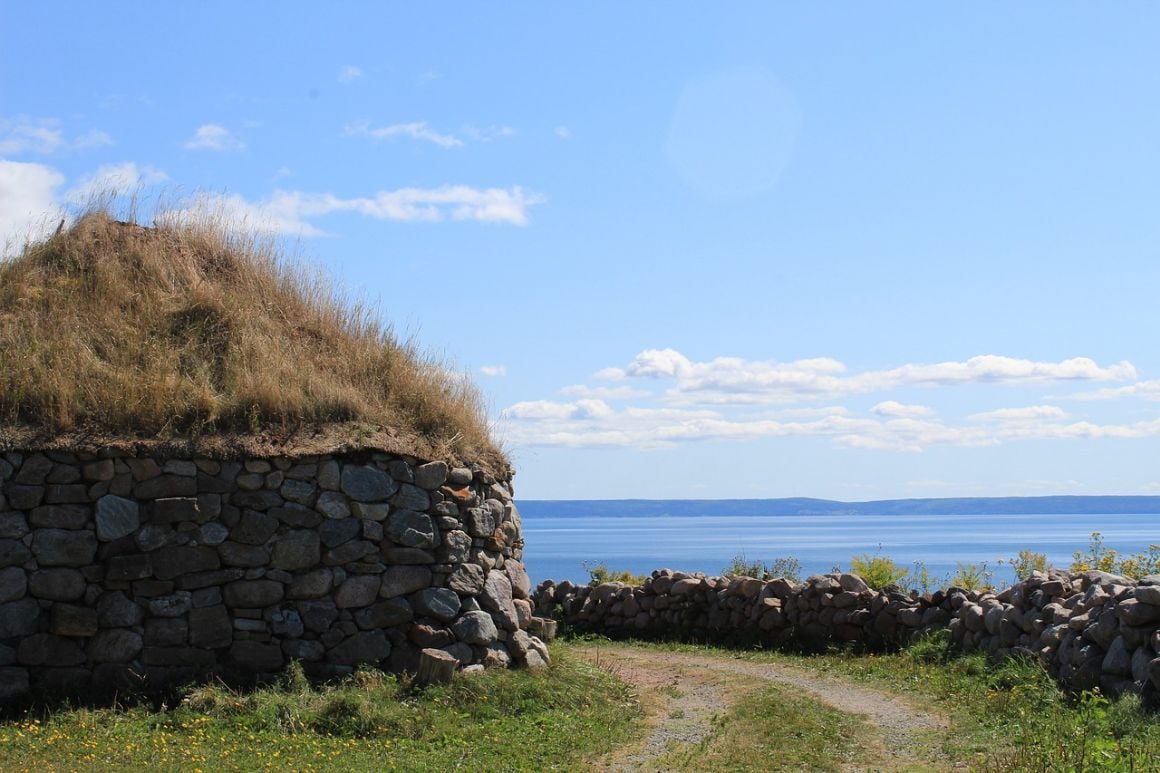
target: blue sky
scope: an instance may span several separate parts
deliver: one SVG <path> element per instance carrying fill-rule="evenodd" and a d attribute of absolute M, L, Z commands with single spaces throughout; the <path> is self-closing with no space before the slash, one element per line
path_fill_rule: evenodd
<path fill-rule="evenodd" d="M 209 206 L 278 237 L 380 307 L 393 326 L 477 379 L 518 468 L 517 491 L 526 498 L 819 496 L 833 498 L 1081 493 L 1160 493 L 1160 311 L 1160 88 L 1159 8 L 1150 4 L 887 5 L 691 4 L 258 4 L 29 3 L 1 0 L 0 10 L 0 238 L 18 241 L 98 188 L 141 186 L 144 215 L 160 190 L 173 208 Z"/>

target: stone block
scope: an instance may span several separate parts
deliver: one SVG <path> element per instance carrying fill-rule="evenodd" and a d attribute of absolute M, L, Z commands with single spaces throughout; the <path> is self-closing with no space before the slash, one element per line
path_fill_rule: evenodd
<path fill-rule="evenodd" d="M 25 570 L 19 567 L 8 567 L 0 570 L 0 603 L 3 603 L 20 599 L 24 597 L 28 590 L 28 580 Z"/>
<path fill-rule="evenodd" d="M 231 583 L 225 586 L 223 590 L 223 596 L 226 606 L 233 608 L 247 608 L 254 609 L 267 607 L 278 603 L 284 598 L 285 588 L 281 583 L 270 580 L 244 580 Z"/>
<path fill-rule="evenodd" d="M 245 510 L 238 524 L 230 532 L 231 539 L 236 543 L 254 545 L 262 545 L 272 538 L 277 530 L 279 522 L 277 518 L 269 514 L 252 510 Z"/>
<path fill-rule="evenodd" d="M 96 608 L 57 603 L 50 608 L 50 624 L 49 629 L 52 633 L 64 636 L 89 637 L 97 633 L 98 629 L 98 616 Z"/>
<path fill-rule="evenodd" d="M 413 482 L 415 486 L 428 491 L 436 491 L 447 481 L 449 470 L 447 463 L 443 461 L 435 461 L 416 466 L 413 470 Z"/>
<path fill-rule="evenodd" d="M 396 548 L 384 547 L 381 552 L 388 565 L 422 565 L 435 563 L 435 556 L 429 551 L 417 548 Z"/>
<path fill-rule="evenodd" d="M 28 672 L 25 668 L 0 667 L 0 703 L 16 699 L 28 693 L 30 686 Z"/>
<path fill-rule="evenodd" d="M 270 509 L 268 512 L 285 524 L 294 528 L 313 528 L 318 526 L 323 520 L 322 516 L 314 510 L 295 503 L 289 503 L 283 507 Z"/>
<path fill-rule="evenodd" d="M 152 576 L 152 560 L 149 554 L 142 553 L 111 557 L 106 563 L 106 581 L 121 582 L 141 579 Z"/>
<path fill-rule="evenodd" d="M 5 492 L 9 507 L 18 510 L 30 510 L 40 505 L 44 498 L 45 490 L 43 486 L 35 485 L 10 485 L 5 488 Z"/>
<path fill-rule="evenodd" d="M 145 621 L 143 641 L 145 646 L 150 647 L 158 646 L 165 647 L 184 645 L 188 643 L 189 631 L 188 622 L 182 618 L 156 618 Z"/>
<path fill-rule="evenodd" d="M 86 659 L 84 651 L 75 641 L 61 636 L 49 634 L 36 634 L 22 639 L 17 650 L 17 657 L 20 664 L 27 666 L 73 666 L 83 664 Z"/>
<path fill-rule="evenodd" d="M 352 562 L 358 561 L 377 552 L 378 548 L 371 542 L 363 540 L 352 540 L 326 552 L 324 556 L 324 563 L 331 566 L 340 566 Z"/>
<path fill-rule="evenodd" d="M 29 528 L 26 516 L 23 512 L 2 512 L 0 515 L 0 539 L 10 539 L 19 540 L 29 533 Z"/>
<path fill-rule="evenodd" d="M 119 591 L 114 591 L 103 594 L 97 602 L 98 623 L 101 628 L 128 628 L 140 625 L 144 614 L 142 608 Z"/>
<path fill-rule="evenodd" d="M 234 641 L 229 650 L 229 659 L 238 665 L 246 669 L 257 672 L 272 672 L 280 670 L 286 661 L 280 644 L 276 642 L 242 641 Z"/>
<path fill-rule="evenodd" d="M 152 522 L 162 524 L 176 524 L 182 522 L 197 522 L 201 520 L 198 499 L 195 495 L 187 497 L 171 497 L 155 499 L 150 506 Z"/>
<path fill-rule="evenodd" d="M 347 518 L 352 514 L 346 498 L 342 493 L 335 491 L 327 491 L 320 495 L 314 508 L 328 518 L 337 519 Z"/>
<path fill-rule="evenodd" d="M 155 617 L 168 618 L 184 617 L 192 608 L 192 594 L 187 591 L 179 591 L 174 593 L 150 599 L 148 603 L 149 613 Z"/>
<path fill-rule="evenodd" d="M 115 475 L 115 466 L 112 459 L 103 459 L 84 464 L 82 468 L 82 476 L 84 480 L 92 482 L 111 481 Z"/>
<path fill-rule="evenodd" d="M 19 465 L 19 470 L 16 474 L 14 479 L 17 483 L 38 485 L 46 482 L 47 478 L 53 467 L 52 461 L 42 454 L 33 454 L 24 459 L 23 464 Z"/>
<path fill-rule="evenodd" d="M 338 618 L 340 613 L 333 600 L 328 598 L 300 601 L 295 605 L 306 628 L 317 633 L 327 632 Z"/>
<path fill-rule="evenodd" d="M 275 568 L 289 571 L 309 568 L 317 565 L 321 559 L 320 539 L 318 533 L 312 530 L 295 530 L 285 534 L 274 542 L 271 554 L 271 565 Z"/>
<path fill-rule="evenodd" d="M 112 495 L 107 495 L 97 500 L 95 514 L 97 538 L 102 541 L 112 541 L 131 534 L 139 528 L 140 524 L 139 506 L 135 501 L 123 497 Z"/>
<path fill-rule="evenodd" d="M 495 515 L 488 507 L 473 507 L 466 510 L 465 525 L 469 534 L 474 537 L 485 538 L 490 537 L 494 532 L 497 526 Z"/>
<path fill-rule="evenodd" d="M 513 631 L 518 629 L 518 615 L 514 607 L 510 580 L 502 571 L 492 570 L 487 575 L 483 592 L 479 595 L 478 600 L 481 606 L 486 610 L 496 615 L 497 621 L 505 630 Z"/>
<path fill-rule="evenodd" d="M 271 509 L 284 506 L 285 502 L 277 492 L 263 489 L 256 491 L 240 491 L 231 495 L 231 503 L 236 507 L 264 512 Z"/>
<path fill-rule="evenodd" d="M 439 534 L 431 518 L 423 513 L 405 509 L 399 509 L 393 511 L 388 518 L 386 529 L 387 536 L 395 543 L 406 547 L 419 548 L 432 548 L 437 546 L 439 542 Z"/>
<path fill-rule="evenodd" d="M 436 552 L 440 561 L 451 564 L 457 564 L 467 562 L 469 558 L 472 545 L 472 539 L 466 532 L 457 529 L 443 532 L 442 543 Z"/>
<path fill-rule="evenodd" d="M 354 616 L 356 624 L 362 629 L 378 629 L 401 625 L 410 622 L 414 617 L 414 613 L 409 603 L 403 598 L 390 598 L 357 611 Z"/>
<path fill-rule="evenodd" d="M 7 639 L 31 635 L 37 631 L 40 614 L 40 608 L 36 600 L 29 598 L 24 598 L 19 600 L 0 604 L 0 639 Z"/>
<path fill-rule="evenodd" d="M 174 546 L 159 549 L 152 554 L 153 575 L 162 580 L 170 580 L 186 574 L 218 569 L 221 565 L 218 551 L 209 546 Z"/>
<path fill-rule="evenodd" d="M 149 500 L 185 497 L 195 497 L 198 492 L 198 480 L 195 478 L 171 475 L 159 475 L 137 482 L 133 488 L 133 497 L 138 500 Z"/>
<path fill-rule="evenodd" d="M 385 598 L 403 596 L 424 588 L 430 587 L 432 583 L 432 573 L 428 567 L 421 565 L 402 565 L 388 567 L 381 576 L 381 587 L 378 594 Z"/>
<path fill-rule="evenodd" d="M 29 523 L 34 528 L 57 528 L 74 530 L 84 528 L 90 520 L 90 510 L 87 506 L 77 505 L 59 505 L 47 504 L 33 509 L 29 515 Z"/>
<path fill-rule="evenodd" d="M 498 639 L 498 631 L 490 614 L 484 611 L 474 611 L 465 613 L 452 625 L 452 629 L 458 640 L 469 644 L 486 645 Z"/>
<path fill-rule="evenodd" d="M 56 529 L 40 529 L 33 532 L 32 552 L 41 566 L 82 566 L 92 563 L 96 555 L 97 547 L 97 540 L 94 532 Z"/>
<path fill-rule="evenodd" d="M 335 604 L 339 609 L 366 607 L 375 602 L 379 596 L 380 584 L 380 578 L 376 575 L 356 575 L 349 578 L 340 585 L 335 595 Z"/>
<path fill-rule="evenodd" d="M 29 588 L 31 595 L 37 598 L 55 601 L 76 601 L 84 596 L 87 584 L 83 575 L 75 569 L 69 568 L 59 568 L 55 569 L 43 569 L 32 573 L 29 579 Z"/>
<path fill-rule="evenodd" d="M 431 617 L 444 622 L 449 622 L 455 619 L 460 610 L 461 604 L 459 597 L 455 592 L 447 588 L 427 588 L 412 594 L 409 598 L 409 602 L 417 615 Z"/>
<path fill-rule="evenodd" d="M 287 591 L 287 597 L 291 599 L 304 599 L 319 598 L 329 593 L 333 585 L 333 571 L 327 567 L 313 570 L 292 578 Z"/>
<path fill-rule="evenodd" d="M 352 500 L 362 502 L 383 502 L 397 492 L 399 485 L 387 473 L 371 465 L 363 466 L 348 464 L 343 467 L 341 474 L 340 489 Z"/>
<path fill-rule="evenodd" d="M 461 596 L 476 596 L 483 590 L 486 579 L 486 574 L 483 568 L 477 564 L 466 563 L 456 565 L 448 579 L 448 587 Z"/>
<path fill-rule="evenodd" d="M 263 567 L 269 563 L 269 551 L 265 546 L 246 545 L 234 542 L 225 542 L 217 546 L 217 551 L 223 564 L 227 566 L 247 568 Z"/>
<path fill-rule="evenodd" d="M 342 518 L 340 519 L 329 519 L 322 523 L 318 530 L 319 537 L 323 546 L 330 550 L 359 536 L 361 529 L 361 522 L 356 518 Z"/>
<path fill-rule="evenodd" d="M 83 484 L 59 484 L 47 486 L 44 501 L 48 504 L 72 504 L 87 503 L 89 499 L 87 486 Z"/>
<path fill-rule="evenodd" d="M 391 650 L 391 645 L 381 630 L 357 632 L 331 649 L 327 654 L 327 660 L 333 663 L 347 665 L 354 665 L 377 662 L 389 657 Z"/>

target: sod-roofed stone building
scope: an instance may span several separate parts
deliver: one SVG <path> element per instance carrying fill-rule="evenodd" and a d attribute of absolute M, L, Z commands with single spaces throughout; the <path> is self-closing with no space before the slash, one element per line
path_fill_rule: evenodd
<path fill-rule="evenodd" d="M 40 691 L 67 694 L 160 687 L 217 675 L 242 682 L 275 674 L 295 660 L 312 676 L 341 676 L 363 663 L 415 672 L 423 648 L 443 649 L 465 667 L 545 664 L 546 647 L 525 631 L 531 617 L 530 582 L 521 562 L 523 544 L 507 460 L 488 439 L 486 423 L 470 386 L 398 343 L 363 313 L 337 303 L 309 277 L 253 243 L 232 239 L 211 228 L 177 224 L 148 229 L 94 214 L 0 265 L 0 700 Z"/>

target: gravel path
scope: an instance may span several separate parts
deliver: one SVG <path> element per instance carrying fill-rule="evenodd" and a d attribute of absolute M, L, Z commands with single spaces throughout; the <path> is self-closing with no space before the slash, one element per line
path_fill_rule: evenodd
<path fill-rule="evenodd" d="M 945 761 L 922 757 L 925 746 L 919 742 L 921 735 L 948 729 L 947 719 L 898 697 L 839 678 L 819 675 L 806 669 L 780 664 L 759 663 L 723 656 L 652 651 L 614 645 L 582 650 L 584 656 L 604 666 L 639 689 L 651 730 L 644 742 L 617 750 L 592 765 L 594 770 L 621 771 L 658 770 L 650 763 L 678 744 L 696 744 L 709 734 L 713 718 L 727 713 L 737 694 L 755 678 L 786 684 L 835 709 L 862 717 L 872 730 L 872 746 L 866 750 L 869 761 L 846 770 L 938 770 L 950 767 Z"/>

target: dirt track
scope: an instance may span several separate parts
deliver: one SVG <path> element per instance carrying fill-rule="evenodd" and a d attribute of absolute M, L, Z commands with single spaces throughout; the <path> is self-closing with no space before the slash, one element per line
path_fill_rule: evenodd
<path fill-rule="evenodd" d="M 616 646 L 603 646 L 583 649 L 580 654 L 609 669 L 639 690 L 650 732 L 642 742 L 619 749 L 594 763 L 592 769 L 614 771 L 660 770 L 657 760 L 676 745 L 696 745 L 711 732 L 713 718 L 725 715 L 739 696 L 754 688 L 755 678 L 792 686 L 805 695 L 838 710 L 859 716 L 868 725 L 872 742 L 857 765 L 844 766 L 846 770 L 940 770 L 950 767 L 945 760 L 926 758 L 920 736 L 948 728 L 947 719 L 900 698 L 841 679 L 822 676 L 807 670 L 779 664 L 757 663 L 727 656 L 663 652 Z"/>

